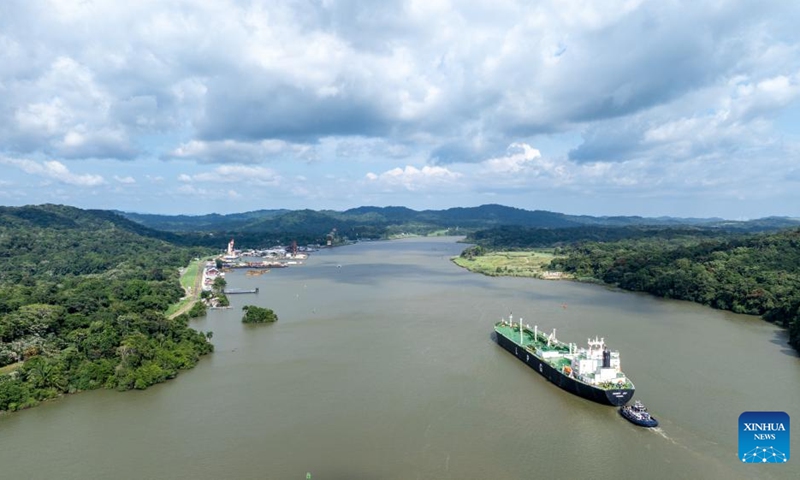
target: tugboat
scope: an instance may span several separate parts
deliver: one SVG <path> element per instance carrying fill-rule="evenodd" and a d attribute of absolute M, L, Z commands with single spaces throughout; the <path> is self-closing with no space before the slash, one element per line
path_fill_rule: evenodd
<path fill-rule="evenodd" d="M 658 422 L 655 418 L 651 416 L 646 407 L 638 400 L 636 400 L 633 405 L 626 405 L 621 407 L 619 411 L 622 416 L 631 422 L 639 426 L 646 427 L 654 427 L 658 426 Z"/>

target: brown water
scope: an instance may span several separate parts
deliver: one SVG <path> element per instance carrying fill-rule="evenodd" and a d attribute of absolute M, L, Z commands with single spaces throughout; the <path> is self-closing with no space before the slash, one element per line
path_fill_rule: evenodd
<path fill-rule="evenodd" d="M 72 396 L 0 419 L 0 479 L 304 479 L 309 471 L 315 479 L 457 479 L 798 478 L 797 458 L 784 465 L 741 465 L 737 459 L 737 419 L 744 410 L 781 410 L 800 420 L 800 360 L 790 350 L 781 331 L 760 319 L 717 311 L 695 305 L 575 283 L 484 277 L 458 268 L 448 260 L 465 247 L 449 238 L 367 243 L 318 252 L 302 265 L 251 278 L 238 271 L 227 276 L 230 288 L 260 287 L 260 294 L 231 296 L 234 309 L 213 311 L 194 327 L 213 331 L 217 351 L 174 380 L 141 392 L 95 391 Z M 559 339 L 581 343 L 596 333 L 621 352 L 623 370 L 636 383 L 636 394 L 662 423 L 658 430 L 639 429 L 621 418 L 614 408 L 588 402 L 556 388 L 491 341 L 492 324 L 510 311 L 543 329 L 557 328 Z M 271 307 L 281 318 L 275 325 L 247 326 L 239 323 L 245 303 Z M 800 449 L 796 425 L 791 444 Z"/>

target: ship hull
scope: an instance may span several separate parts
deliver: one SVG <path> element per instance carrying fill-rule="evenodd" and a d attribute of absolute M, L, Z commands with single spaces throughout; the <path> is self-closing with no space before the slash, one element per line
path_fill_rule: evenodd
<path fill-rule="evenodd" d="M 595 402 L 606 405 L 619 406 L 624 405 L 633 397 L 634 389 L 603 389 L 589 385 L 567 376 L 514 342 L 497 332 L 496 337 L 497 343 L 535 371 L 559 387 L 571 393 Z"/>

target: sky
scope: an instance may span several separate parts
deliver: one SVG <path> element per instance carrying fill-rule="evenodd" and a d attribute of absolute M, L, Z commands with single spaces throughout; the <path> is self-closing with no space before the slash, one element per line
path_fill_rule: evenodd
<path fill-rule="evenodd" d="M 349 0 L 233 1 L 3 0 L 0 4 L 0 204 L 9 206 L 49 203 L 146 213 L 179 214 L 232 213 L 263 209 L 346 209 L 364 205 L 409 207 L 418 210 L 496 204 L 574 214 L 749 218 L 800 215 L 800 2 L 782 1 L 478 0 L 360 1 Z"/>

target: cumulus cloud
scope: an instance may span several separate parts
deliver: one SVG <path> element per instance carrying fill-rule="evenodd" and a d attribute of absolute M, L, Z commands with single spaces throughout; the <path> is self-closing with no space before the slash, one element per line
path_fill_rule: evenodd
<path fill-rule="evenodd" d="M 308 144 L 330 136 L 382 137 L 423 148 L 441 161 L 479 161 L 486 153 L 519 138 L 633 114 L 668 103 L 688 93 L 762 65 L 761 56 L 784 61 L 784 70 L 798 67 L 791 48 L 765 35 L 791 30 L 793 6 L 730 4 L 722 15 L 714 5 L 696 4 L 690 10 L 679 5 L 622 0 L 602 3 L 522 2 L 431 3 L 421 2 L 326 2 L 316 5 L 292 2 L 228 2 L 220 0 L 191 4 L 138 2 L 133 4 L 97 0 L 67 7 L 60 3 L 45 9 L 35 1 L 21 4 L 0 21 L 0 62 L 8 66 L 3 76 L 0 114 L 6 118 L 0 135 L 18 152 L 44 150 L 69 158 L 98 157 L 130 158 L 140 152 L 132 139 L 155 131 L 188 129 L 194 138 L 158 155 L 196 158 L 200 162 L 254 163 L 272 153 L 273 141 Z M 764 91 L 785 91 L 793 73 L 783 70 L 759 87 Z M 476 131 L 494 145 L 454 148 L 459 139 L 474 139 Z M 432 134 L 431 143 L 417 141 L 423 134 Z"/>
<path fill-rule="evenodd" d="M 93 174 L 77 174 L 70 172 L 68 168 L 62 163 L 54 160 L 41 162 L 26 159 L 4 158 L 0 157 L 0 164 L 16 167 L 26 173 L 57 181 L 65 184 L 90 187 L 104 184 L 105 182 L 102 176 Z"/>
<path fill-rule="evenodd" d="M 517 173 L 530 166 L 537 159 L 541 158 L 541 153 L 537 150 L 526 144 L 522 143 L 513 143 L 508 148 L 507 154 L 502 157 L 494 158 L 484 161 L 485 165 L 488 171 L 496 173 Z"/>
<path fill-rule="evenodd" d="M 388 189 L 401 188 L 410 191 L 415 191 L 428 189 L 445 185 L 450 185 L 457 181 L 462 175 L 462 174 L 448 170 L 447 168 L 436 166 L 425 166 L 420 169 L 413 166 L 407 166 L 404 168 L 395 168 L 380 174 L 376 174 L 371 172 L 366 175 L 366 180 L 370 183 L 376 184 Z"/>
<path fill-rule="evenodd" d="M 582 143 L 569 152 L 570 159 L 581 162 L 604 161 L 622 161 L 634 159 L 648 159 L 652 161 L 680 161 L 699 158 L 723 158 L 744 152 L 750 155 L 766 157 L 779 155 L 782 143 L 774 129 L 774 119 L 783 108 L 800 98 L 800 73 L 789 76 L 781 75 L 763 78 L 738 76 L 722 84 L 714 85 L 687 95 L 680 100 L 638 114 L 593 125 L 584 132 Z M 696 105 L 704 105 L 704 109 L 700 112 Z"/>
<path fill-rule="evenodd" d="M 462 184 L 475 172 L 513 182 L 546 177 L 560 184 L 613 177 L 613 186 L 638 185 L 665 163 L 697 168 L 694 177 L 717 172 L 701 161 L 716 161 L 732 169 L 748 161 L 775 164 L 796 139 L 781 134 L 800 100 L 800 50 L 796 26 L 800 4 L 789 2 L 644 2 L 636 0 L 523 2 L 329 1 L 322 2 L 209 0 L 202 2 L 53 2 L 33 0 L 0 10 L 0 156 L 48 159 L 66 168 L 81 159 L 176 160 L 162 176 L 173 179 L 186 164 L 184 184 L 205 181 L 209 174 L 222 183 L 237 173 L 213 170 L 191 173 L 211 163 L 239 168 L 273 162 L 326 164 L 322 172 L 351 169 L 338 177 L 366 178 L 366 185 L 403 191 Z M 280 175 L 272 170 L 255 172 L 254 182 L 281 182 Z M 322 197 L 320 188 L 300 187 Z M 629 175 L 611 164 L 627 165 Z M 146 177 L 153 186 L 161 180 Z"/>
<path fill-rule="evenodd" d="M 7 106 L 8 117 L 4 127 L 0 127 L 0 138 L 4 138 L 14 150 L 25 152 L 40 151 L 66 158 L 132 158 L 136 152 L 125 129 L 108 114 L 113 99 L 104 86 L 98 84 L 92 71 L 72 58 L 58 55 L 40 74 L 33 82 L 12 78 L 2 82 L 7 90 L 14 95 L 14 102 Z"/>

